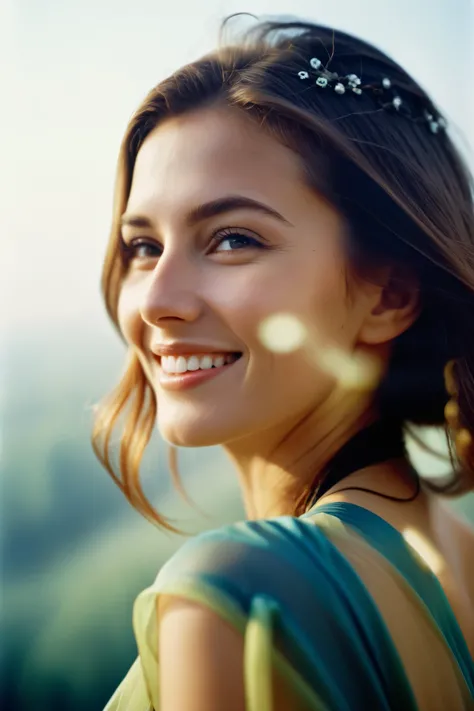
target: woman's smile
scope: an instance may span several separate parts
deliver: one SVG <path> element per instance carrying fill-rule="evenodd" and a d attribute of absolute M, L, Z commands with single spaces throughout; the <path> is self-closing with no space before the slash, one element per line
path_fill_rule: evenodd
<path fill-rule="evenodd" d="M 181 355 L 177 356 L 171 355 L 158 358 L 158 377 L 160 386 L 165 390 L 176 391 L 193 388 L 205 383 L 230 369 L 241 357 L 242 353 L 210 353 L 204 354 Z"/>

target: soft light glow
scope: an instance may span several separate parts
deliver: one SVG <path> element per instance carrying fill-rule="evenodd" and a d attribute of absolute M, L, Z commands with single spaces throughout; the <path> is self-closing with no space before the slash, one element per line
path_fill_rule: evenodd
<path fill-rule="evenodd" d="M 418 532 L 411 528 L 407 528 L 402 532 L 403 537 L 413 550 L 431 570 L 435 575 L 439 574 L 443 567 L 442 557 L 440 555 L 428 540 Z"/>
<path fill-rule="evenodd" d="M 314 354 L 315 364 L 327 373 L 336 379 L 340 387 L 349 390 L 358 390 L 362 391 L 374 389 L 377 386 L 379 378 L 379 368 L 376 361 L 366 354 L 360 353 L 350 354 L 337 347 L 331 346 L 315 350 Z"/>
<path fill-rule="evenodd" d="M 306 340 L 307 336 L 307 329 L 297 317 L 289 313 L 278 313 L 267 318 L 260 324 L 259 334 L 261 342 L 270 350 L 277 353 L 290 353 L 302 347 Z"/>

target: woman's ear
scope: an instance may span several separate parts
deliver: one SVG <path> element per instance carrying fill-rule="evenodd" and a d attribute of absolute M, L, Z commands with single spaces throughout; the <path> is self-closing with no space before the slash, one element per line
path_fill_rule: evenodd
<path fill-rule="evenodd" d="M 370 345 L 380 345 L 391 341 L 409 328 L 417 319 L 421 309 L 419 284 L 417 278 L 405 267 L 388 267 L 379 275 L 377 287 L 371 292 L 369 307 L 359 332 L 359 343 Z"/>

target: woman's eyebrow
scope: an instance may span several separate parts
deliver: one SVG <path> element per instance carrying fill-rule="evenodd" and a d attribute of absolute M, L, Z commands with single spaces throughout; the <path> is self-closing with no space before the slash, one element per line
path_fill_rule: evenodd
<path fill-rule="evenodd" d="M 273 208 L 263 203 L 247 197 L 238 195 L 233 195 L 221 198 L 199 205 L 188 213 L 186 221 L 188 225 L 192 225 L 196 223 L 217 215 L 240 209 L 249 209 L 260 212 L 277 219 L 285 224 L 292 225 L 289 221 Z"/>
<path fill-rule="evenodd" d="M 232 195 L 198 205 L 189 212 L 186 217 L 186 223 L 190 226 L 210 218 L 224 213 L 241 209 L 248 209 L 260 212 L 276 219 L 286 224 L 293 226 L 286 218 L 273 208 L 263 203 L 247 197 L 236 195 Z M 125 213 L 121 218 L 121 226 L 128 226 L 148 228 L 153 228 L 152 220 L 144 216 Z"/>
<path fill-rule="evenodd" d="M 148 218 L 143 216 L 125 213 L 121 216 L 120 221 L 121 227 L 128 226 L 142 228 L 153 228 L 152 222 Z"/>

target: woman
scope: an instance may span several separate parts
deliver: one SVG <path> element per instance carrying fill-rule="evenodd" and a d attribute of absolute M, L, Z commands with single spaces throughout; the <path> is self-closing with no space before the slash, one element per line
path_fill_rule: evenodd
<path fill-rule="evenodd" d="M 474 693 L 472 577 L 468 557 L 474 534 L 448 513 L 440 494 L 421 482 L 402 445 L 405 424 L 446 425 L 456 454 L 456 475 L 445 491 L 466 491 L 474 487 L 474 226 L 470 178 L 446 132 L 446 124 L 428 96 L 401 67 L 372 46 L 346 34 L 306 23 L 269 23 L 234 44 L 184 68 L 152 90 L 129 124 L 120 153 L 112 231 L 102 276 L 107 311 L 127 345 L 130 357 L 123 379 L 99 412 L 94 434 L 95 451 L 133 505 L 161 526 L 173 528 L 145 499 L 138 480 L 139 462 L 155 423 L 169 444 L 195 447 L 222 444 L 237 470 L 249 520 L 190 539 L 160 572 L 154 584 L 137 597 L 132 618 L 140 656 L 107 706 L 107 710 L 230 711 L 379 709 L 436 711 L 471 708 Z M 108 447 L 117 417 L 123 416 L 119 478 L 114 474 Z"/>

